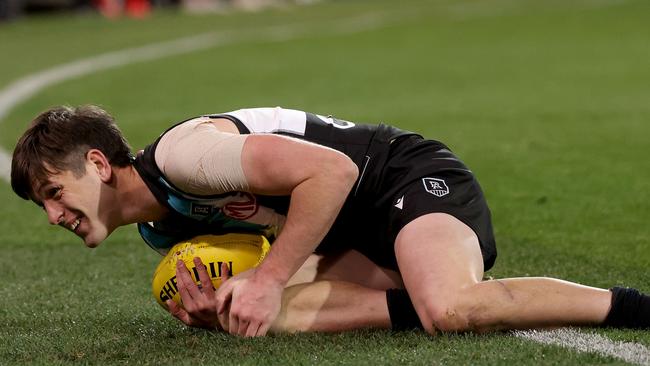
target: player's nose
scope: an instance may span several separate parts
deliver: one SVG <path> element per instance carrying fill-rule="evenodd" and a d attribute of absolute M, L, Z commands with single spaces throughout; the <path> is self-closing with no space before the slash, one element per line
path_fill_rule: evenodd
<path fill-rule="evenodd" d="M 64 211 L 62 206 L 52 202 L 43 201 L 43 206 L 47 214 L 49 223 L 53 225 L 57 225 L 63 220 L 64 216 Z"/>

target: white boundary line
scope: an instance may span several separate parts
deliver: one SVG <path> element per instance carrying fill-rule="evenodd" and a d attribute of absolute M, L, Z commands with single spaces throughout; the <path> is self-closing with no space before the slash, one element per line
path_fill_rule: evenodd
<path fill-rule="evenodd" d="M 171 56 L 184 54 L 249 40 L 254 41 L 269 41 L 273 42 L 290 40 L 308 36 L 312 29 L 328 25 L 328 34 L 350 34 L 379 28 L 399 19 L 391 18 L 382 14 L 368 14 L 330 22 L 329 24 L 298 24 L 258 28 L 251 31 L 233 31 L 211 32 L 189 37 L 106 53 L 91 57 L 78 60 L 64 64 L 29 75 L 15 81 L 0 91 L 0 124 L 14 107 L 27 100 L 46 88 L 59 83 L 107 69 L 114 68 L 134 63 L 155 60 Z M 0 146 L 0 178 L 10 182 L 10 175 L 11 155 Z"/>
<path fill-rule="evenodd" d="M 512 334 L 520 338 L 533 341 L 544 344 L 558 346 L 574 350 L 579 352 L 594 353 L 602 356 L 615 358 L 630 363 L 641 365 L 650 365 L 650 350 L 642 344 L 631 342 L 613 341 L 599 334 L 581 332 L 573 328 L 562 328 L 554 330 L 541 330 L 513 331 Z"/>
<path fill-rule="evenodd" d="M 2 179 L 10 183 L 11 156 L 11 155 L 1 147 L 0 148 L 0 179 Z"/>

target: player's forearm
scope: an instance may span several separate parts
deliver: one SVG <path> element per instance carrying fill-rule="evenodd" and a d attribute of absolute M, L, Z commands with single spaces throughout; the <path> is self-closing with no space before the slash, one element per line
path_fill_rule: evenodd
<path fill-rule="evenodd" d="M 297 185 L 291 192 L 291 201 L 285 225 L 262 264 L 258 267 L 258 271 L 266 277 L 273 278 L 284 285 L 295 272 L 296 272 L 325 236 L 331 227 L 346 199 L 357 177 L 358 173 L 355 165 L 347 157 L 331 162 L 331 166 L 323 166 L 320 174 L 310 178 Z"/>
<path fill-rule="evenodd" d="M 320 281 L 292 286 L 285 289 L 282 301 L 282 310 L 274 322 L 271 331 L 275 333 L 318 332 L 336 332 L 367 328 L 390 328 L 390 323 L 385 292 L 367 288 L 352 283 L 333 281 Z"/>

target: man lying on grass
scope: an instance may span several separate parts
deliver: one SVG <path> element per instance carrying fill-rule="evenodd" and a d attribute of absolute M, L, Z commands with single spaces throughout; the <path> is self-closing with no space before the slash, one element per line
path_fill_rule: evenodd
<path fill-rule="evenodd" d="M 476 331 L 568 325 L 596 325 L 630 327 L 650 327 L 650 298 L 632 289 L 615 288 L 610 291 L 548 278 L 515 278 L 483 281 L 484 272 L 494 265 L 496 250 L 488 206 L 474 174 L 441 142 L 423 139 L 420 135 L 385 125 L 364 125 L 295 110 L 276 108 L 257 108 L 191 118 L 171 127 L 135 158 L 110 115 L 96 106 L 56 107 L 39 115 L 20 139 L 13 154 L 11 184 L 15 193 L 44 207 L 50 223 L 63 226 L 83 239 L 86 245 L 94 248 L 119 226 L 138 222 L 141 235 L 152 248 L 162 250 L 197 234 L 237 231 L 264 233 L 274 238 L 271 250 L 258 267 L 228 279 L 217 291 L 208 286 L 199 289 L 189 278 L 184 264 L 177 269 L 184 308 L 168 302 L 171 313 L 190 326 L 227 328 L 230 333 L 245 336 L 263 336 L 269 331 L 339 331 L 363 327 L 422 328 L 433 335 L 439 331 Z"/>

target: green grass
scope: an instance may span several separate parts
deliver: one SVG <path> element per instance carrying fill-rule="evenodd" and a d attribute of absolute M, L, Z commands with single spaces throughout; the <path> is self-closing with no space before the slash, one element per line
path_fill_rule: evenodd
<path fill-rule="evenodd" d="M 10 151 L 31 117 L 53 104 L 100 103 L 114 114 L 135 148 L 142 148 L 170 124 L 193 115 L 252 106 L 286 106 L 368 122 L 388 122 L 447 142 L 477 173 L 492 208 L 500 256 L 491 276 L 547 275 L 598 286 L 629 285 L 650 292 L 646 269 L 650 267 L 650 172 L 647 156 L 650 146 L 650 46 L 650 3 L 643 1 L 441 1 L 333 1 L 307 7 L 279 9 L 251 14 L 191 16 L 164 11 L 145 21 L 108 21 L 92 16 L 41 18 L 0 25 L 0 88 L 27 74 L 86 56 L 215 30 L 252 34 L 247 40 L 216 48 L 108 70 L 55 85 L 15 108 L 0 124 L 0 143 Z M 298 335 L 246 340 L 184 328 L 164 313 L 150 296 L 149 281 L 159 257 L 142 243 L 133 227 L 122 228 L 97 249 L 89 250 L 67 233 L 48 226 L 42 211 L 16 198 L 6 183 L 0 180 L 0 265 L 3 283 L 0 288 L 0 364 L 128 363 L 169 364 L 223 363 L 244 364 L 372 364 L 403 363 L 430 364 L 610 364 L 616 360 L 531 343 L 503 334 L 430 337 L 424 334 L 363 331 L 339 335 Z M 366 14 L 391 18 L 386 27 L 350 34 L 337 34 L 332 24 Z M 267 26 L 300 24 L 303 36 L 279 43 L 260 40 Z M 597 330 L 611 338 L 650 345 L 648 332 Z"/>

